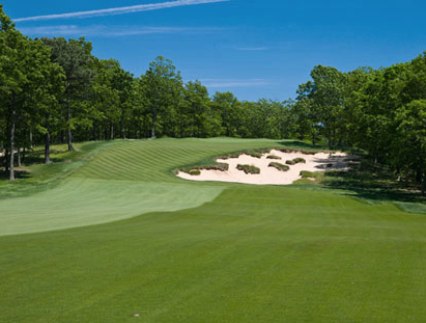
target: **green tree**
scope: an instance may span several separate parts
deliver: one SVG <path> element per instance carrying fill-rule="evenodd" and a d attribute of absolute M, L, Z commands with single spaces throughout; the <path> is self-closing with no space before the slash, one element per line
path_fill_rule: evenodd
<path fill-rule="evenodd" d="M 198 81 L 193 82 L 188 82 L 185 87 L 184 93 L 184 97 L 181 110 L 180 109 L 181 114 L 180 118 L 183 122 L 181 128 L 181 136 L 206 137 L 209 131 L 209 114 L 210 100 L 207 88 Z"/>
<path fill-rule="evenodd" d="M 150 63 L 149 68 L 145 74 L 141 78 L 142 86 L 141 84 L 142 95 L 150 113 L 151 133 L 151 137 L 155 138 L 159 133 L 171 136 L 176 135 L 177 119 L 177 109 L 181 103 L 183 90 L 183 85 L 181 76 L 172 61 L 160 56 Z"/>
<path fill-rule="evenodd" d="M 415 180 L 420 184 L 422 193 L 424 195 L 426 191 L 426 99 L 414 100 L 408 104 L 403 106 L 397 110 L 396 119 L 398 123 L 397 134 L 397 139 L 400 143 L 399 148 L 403 153 L 403 158 L 405 162 L 404 166 L 407 172 L 413 171 Z"/>
<path fill-rule="evenodd" d="M 22 114 L 22 96 L 24 85 L 27 81 L 26 75 L 24 73 L 24 63 L 28 59 L 27 52 L 28 41 L 23 35 L 16 30 L 14 25 L 4 12 L 2 6 L 0 6 L 0 88 L 1 104 L 5 120 L 6 132 L 6 140 L 10 148 L 5 150 L 6 166 L 9 171 L 9 180 L 15 180 L 14 158 L 16 150 L 15 144 L 17 124 Z M 7 163 L 7 157 L 9 154 L 9 163 Z"/>
<path fill-rule="evenodd" d="M 240 104 L 237 98 L 230 92 L 218 92 L 214 94 L 212 105 L 221 115 L 223 132 L 227 137 L 232 137 L 237 135 L 237 125 L 239 117 L 239 108 L 238 110 Z"/>
<path fill-rule="evenodd" d="M 85 128 L 89 123 L 87 110 L 90 106 L 88 102 L 90 95 L 91 88 L 94 77 L 94 59 L 91 53 L 92 49 L 92 45 L 83 38 L 76 40 L 72 39 L 68 41 L 63 38 L 54 38 L 52 39 L 44 38 L 43 42 L 51 48 L 51 57 L 52 61 L 60 65 L 64 70 L 66 77 L 65 90 L 61 103 L 67 139 L 68 150 L 73 150 L 73 136 L 72 131 L 80 124 Z"/>

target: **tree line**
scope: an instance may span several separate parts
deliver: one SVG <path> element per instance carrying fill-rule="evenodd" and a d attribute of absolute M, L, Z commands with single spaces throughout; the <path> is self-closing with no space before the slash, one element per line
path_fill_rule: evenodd
<path fill-rule="evenodd" d="M 311 141 L 315 145 L 321 143 L 333 148 L 355 148 L 363 150 L 377 163 L 385 164 L 393 170 L 398 178 L 414 180 L 425 192 L 426 188 L 426 52 L 409 62 L 379 69 L 361 68 L 348 72 L 342 72 L 333 67 L 315 66 L 311 73 L 311 79 L 298 87 L 296 99 L 280 102 L 263 99 L 256 102 L 240 101 L 230 92 L 218 92 L 211 96 L 205 86 L 199 81 L 184 82 L 180 73 L 169 59 L 159 56 L 149 66 L 145 73 L 137 77 L 124 70 L 116 59 L 101 60 L 92 54 L 92 45 L 83 38 L 77 39 L 52 38 L 32 39 L 21 34 L 0 7 L 0 148 L 4 167 L 10 178 L 14 180 L 14 168 L 34 145 L 45 145 L 45 163 L 50 163 L 50 143 L 66 143 L 69 150 L 73 150 L 73 141 L 112 140 L 116 138 L 197 137 L 203 138 L 221 136 L 248 138 L 294 138 Z"/>

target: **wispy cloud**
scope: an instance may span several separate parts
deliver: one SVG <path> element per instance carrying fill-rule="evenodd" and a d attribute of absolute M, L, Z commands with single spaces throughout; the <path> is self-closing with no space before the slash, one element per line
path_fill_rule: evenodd
<path fill-rule="evenodd" d="M 104 16 L 115 15 L 119 15 L 139 12 L 148 11 L 158 10 L 177 7 L 198 5 L 214 3 L 226 2 L 231 0 L 175 0 L 177 1 L 172 1 L 157 3 L 136 5 L 132 6 L 119 7 L 95 10 L 85 11 L 72 12 L 66 13 L 45 15 L 26 17 L 14 19 L 15 22 L 35 21 L 46 20 L 62 19 L 75 18 L 86 18 Z"/>
<path fill-rule="evenodd" d="M 238 47 L 234 49 L 237 49 L 235 50 L 242 51 L 266 51 L 270 49 L 267 47 Z"/>
<path fill-rule="evenodd" d="M 26 35 L 33 36 L 87 36 L 110 37 L 132 36 L 158 34 L 173 34 L 180 33 L 178 34 L 191 33 L 209 33 L 218 31 L 223 29 L 214 27 L 208 28 L 176 27 L 165 26 L 161 27 L 143 26 L 116 26 L 94 25 L 89 26 L 67 25 L 57 25 L 53 26 L 24 27 L 19 30 Z"/>
<path fill-rule="evenodd" d="M 206 86 L 212 88 L 242 88 L 259 87 L 263 87 L 271 84 L 268 80 L 262 79 L 200 79 L 201 82 Z"/>

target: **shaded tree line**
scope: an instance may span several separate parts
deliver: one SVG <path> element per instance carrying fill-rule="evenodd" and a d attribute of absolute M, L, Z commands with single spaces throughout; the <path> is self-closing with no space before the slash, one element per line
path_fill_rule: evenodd
<path fill-rule="evenodd" d="M 426 52 L 411 61 L 375 70 L 371 68 L 361 68 L 348 72 L 342 72 L 332 67 L 316 66 L 311 73 L 311 80 L 299 86 L 297 99 L 291 110 L 297 119 L 296 134 L 301 139 L 310 138 L 313 144 L 322 140 L 331 148 L 356 148 L 362 150 L 376 163 L 388 166 L 395 174 L 397 179 L 411 181 L 419 184 L 424 195 L 426 188 Z"/>
<path fill-rule="evenodd" d="M 331 148 L 356 148 L 365 151 L 375 162 L 388 165 L 398 177 L 412 179 L 426 191 L 426 53 L 409 62 L 381 69 L 361 68 L 348 72 L 342 72 L 333 67 L 315 66 L 311 73 L 311 79 L 298 87 L 296 99 L 278 102 L 263 99 L 256 102 L 240 101 L 230 92 L 218 92 L 210 96 L 206 87 L 199 81 L 184 82 L 172 61 L 160 56 L 151 63 L 145 73 L 137 77 L 124 70 L 115 59 L 101 60 L 92 54 L 92 45 L 84 39 L 45 38 L 32 40 L 19 32 L 0 6 L 0 156 L 9 179 L 14 179 L 14 169 L 33 146 L 42 144 L 45 148 L 45 162 L 50 163 L 50 143 L 66 143 L 71 152 L 74 141 L 111 140 L 117 138 L 194 137 L 200 138 L 222 136 L 249 138 L 294 138 L 310 141 L 314 144 L 326 144 Z"/>

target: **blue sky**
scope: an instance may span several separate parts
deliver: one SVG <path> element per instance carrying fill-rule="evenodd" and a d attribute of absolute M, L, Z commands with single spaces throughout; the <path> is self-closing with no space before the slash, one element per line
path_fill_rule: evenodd
<path fill-rule="evenodd" d="M 256 100 L 260 98 L 283 100 L 294 96 L 298 84 L 306 81 L 313 66 L 318 64 L 331 65 L 345 71 L 361 66 L 381 67 L 412 59 L 426 49 L 426 2 L 418 0 L 395 1 L 361 0 L 356 1 L 334 0 L 311 0 L 299 1 L 277 0 L 93 0 L 2 0 L 7 15 L 17 20 L 17 27 L 27 35 L 37 37 L 44 36 L 85 37 L 93 43 L 95 55 L 102 58 L 114 58 L 119 60 L 124 68 L 138 76 L 146 70 L 149 62 L 159 55 L 172 59 L 186 80 L 200 79 L 208 87 L 210 92 L 230 90 L 243 100 Z"/>

